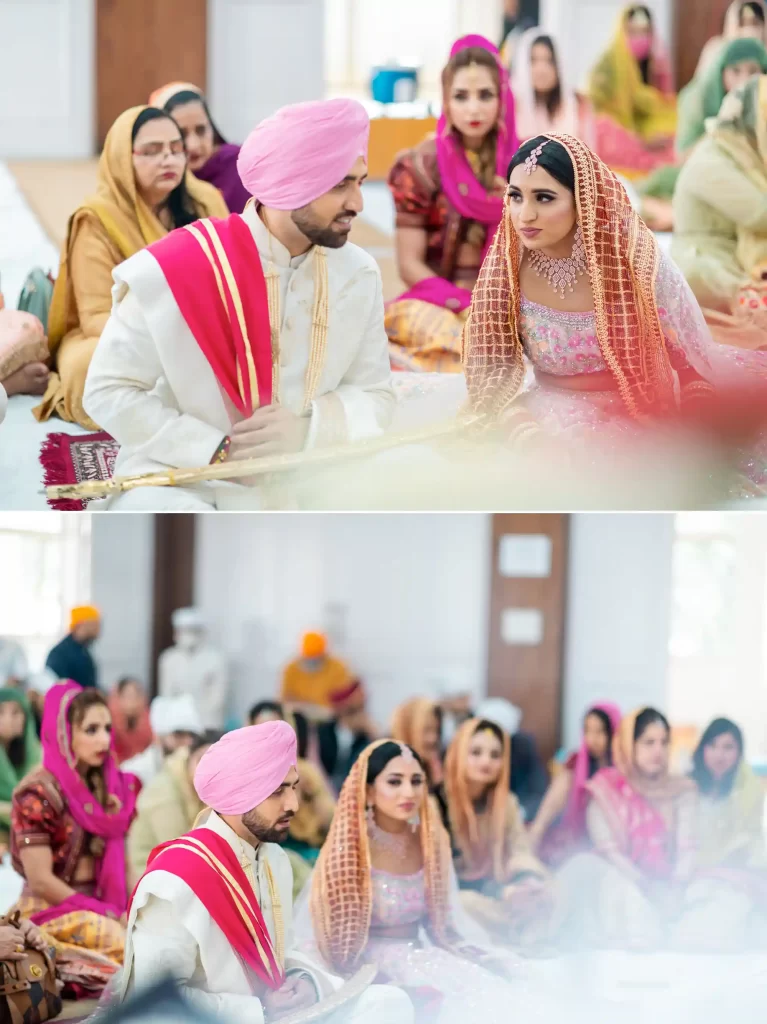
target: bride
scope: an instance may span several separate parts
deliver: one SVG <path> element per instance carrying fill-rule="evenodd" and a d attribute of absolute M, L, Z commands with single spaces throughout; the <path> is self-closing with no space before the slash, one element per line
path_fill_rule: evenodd
<path fill-rule="evenodd" d="M 470 940 L 483 934 L 466 919 L 459 906 L 448 838 L 440 822 L 438 810 L 429 798 L 424 764 L 409 747 L 386 738 L 371 745 L 360 755 L 343 787 L 331 829 L 312 876 L 295 910 L 296 945 L 322 960 L 329 970 L 347 977 L 366 962 L 379 966 L 378 978 L 405 989 L 416 1007 L 416 1013 L 440 1024 L 459 1024 L 482 1017 L 484 1024 L 506 1023 L 511 1005 L 519 1013 L 526 993 L 509 980 L 510 960 Z M 524 1012 L 532 1021 L 557 1019 L 538 993 Z"/>

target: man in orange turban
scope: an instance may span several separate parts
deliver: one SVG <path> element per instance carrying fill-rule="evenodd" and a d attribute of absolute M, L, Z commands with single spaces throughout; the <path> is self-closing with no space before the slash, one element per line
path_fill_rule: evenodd
<path fill-rule="evenodd" d="M 343 662 L 330 656 L 327 649 L 327 638 L 319 632 L 307 632 L 302 639 L 300 657 L 290 662 L 284 670 L 280 698 L 283 703 L 298 704 L 312 718 L 325 717 L 332 706 L 331 695 L 347 686 L 351 678 L 348 668 Z"/>
<path fill-rule="evenodd" d="M 70 615 L 70 632 L 50 652 L 46 661 L 46 667 L 60 679 L 70 679 L 85 688 L 95 688 L 97 684 L 97 668 L 90 650 L 91 645 L 98 639 L 101 629 L 101 614 L 95 606 L 83 605 L 72 609 Z"/>

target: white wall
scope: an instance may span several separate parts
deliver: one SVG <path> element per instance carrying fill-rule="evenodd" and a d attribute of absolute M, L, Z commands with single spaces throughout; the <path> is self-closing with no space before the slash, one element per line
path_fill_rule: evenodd
<path fill-rule="evenodd" d="M 562 56 L 567 72 L 568 81 L 577 87 L 583 86 L 593 65 L 608 45 L 614 33 L 618 17 L 626 5 L 625 0 L 540 0 L 540 24 L 552 32 L 561 44 Z M 657 27 L 666 46 L 670 48 L 672 44 L 674 0 L 643 0 L 654 15 Z"/>
<path fill-rule="evenodd" d="M 95 33 L 95 0 L 0 0 L 0 159 L 78 159 L 92 156 L 94 143 L 95 75 L 94 45 Z"/>
<path fill-rule="evenodd" d="M 395 704 L 416 693 L 444 694 L 466 688 L 482 696 L 486 673 L 490 516 L 480 514 L 388 515 L 202 515 L 197 522 L 195 599 L 209 621 L 211 636 L 229 655 L 233 685 L 232 712 L 242 715 L 254 701 L 276 694 L 281 667 L 293 656 L 304 630 L 318 627 L 332 635 L 334 647 L 368 683 L 376 717 L 384 726 Z M 627 709 L 644 702 L 666 705 L 674 516 L 662 514 L 579 514 L 571 516 L 568 612 L 565 637 L 563 739 L 570 744 L 577 738 L 582 711 L 593 700 L 612 698 Z M 93 599 L 104 611 L 105 629 L 96 651 L 105 684 L 130 671 L 149 678 L 154 527 L 150 516 L 93 516 Z"/>
<path fill-rule="evenodd" d="M 208 0 L 208 96 L 217 121 L 224 135 L 234 141 L 242 141 L 257 123 L 283 105 L 322 98 L 324 94 L 324 0 Z"/>
<path fill-rule="evenodd" d="M 627 712 L 641 704 L 666 705 L 674 527 L 674 514 L 579 514 L 571 517 L 568 601 L 564 681 L 563 741 L 571 747 L 577 739 L 584 708 L 598 700 L 612 699 Z"/>
<path fill-rule="evenodd" d="M 195 582 L 196 601 L 211 624 L 211 634 L 230 653 L 235 690 L 234 710 L 243 713 L 255 700 L 275 694 L 282 666 L 296 654 L 301 633 L 310 628 L 326 629 L 336 637 L 334 647 L 364 679 L 372 697 L 372 713 L 383 726 L 398 703 L 417 693 L 467 689 L 481 694 L 485 679 L 490 528 L 489 517 L 482 515 L 251 515 L 199 517 Z"/>
<path fill-rule="evenodd" d="M 467 33 L 481 33 L 497 43 L 502 27 L 502 0 L 386 0 L 382 2 L 367 0 L 326 0 L 325 28 L 326 78 L 330 89 L 367 89 L 372 67 L 393 58 L 423 67 L 422 85 L 434 90 L 454 40 Z"/>
<path fill-rule="evenodd" d="M 154 562 L 154 519 L 148 515 L 122 515 L 94 514 L 92 518 L 91 551 L 92 581 L 91 593 L 93 601 L 103 612 L 103 632 L 93 651 L 99 666 L 101 686 L 108 689 L 120 676 L 134 674 L 147 683 L 150 676 L 151 638 Z"/>

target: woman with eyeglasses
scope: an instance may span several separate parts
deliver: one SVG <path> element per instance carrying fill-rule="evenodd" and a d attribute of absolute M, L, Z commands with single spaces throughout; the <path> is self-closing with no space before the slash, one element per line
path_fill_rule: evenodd
<path fill-rule="evenodd" d="M 84 386 L 91 357 L 111 311 L 112 269 L 132 255 L 176 228 L 208 216 L 226 217 L 229 211 L 221 194 L 214 186 L 198 180 L 188 170 L 185 146 L 180 129 L 171 116 L 159 109 L 139 105 L 126 111 L 117 118 L 106 138 L 99 166 L 97 192 L 80 206 L 70 219 L 50 311 L 48 331 L 52 370 L 43 402 L 34 410 L 37 420 L 46 420 L 54 414 L 92 430 L 99 427 L 85 413 L 82 403 Z"/>

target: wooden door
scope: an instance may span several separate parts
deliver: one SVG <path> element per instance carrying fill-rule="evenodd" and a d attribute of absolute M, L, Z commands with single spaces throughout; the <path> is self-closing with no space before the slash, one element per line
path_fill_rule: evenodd
<path fill-rule="evenodd" d="M 564 629 L 567 579 L 568 516 L 563 514 L 498 514 L 493 516 L 492 538 L 491 591 L 488 656 L 488 695 L 504 697 L 521 708 L 524 716 L 522 729 L 535 735 L 541 755 L 548 761 L 560 747 Z"/>
<path fill-rule="evenodd" d="M 152 697 L 156 696 L 158 683 L 157 673 L 159 654 L 173 643 L 172 613 L 177 609 L 192 606 L 194 602 L 194 574 L 196 513 L 171 513 L 154 515 L 154 567 L 150 691 Z"/>
<path fill-rule="evenodd" d="M 725 14 L 732 0 L 674 0 L 674 25 L 675 79 L 677 89 L 680 89 L 690 81 L 694 74 L 702 49 L 710 38 L 721 34 Z"/>
<path fill-rule="evenodd" d="M 207 0 L 98 0 L 96 33 L 97 45 L 97 142 L 100 149 L 109 128 L 120 113 L 131 106 L 147 103 L 150 92 L 172 81 L 188 81 L 206 90 Z"/>

